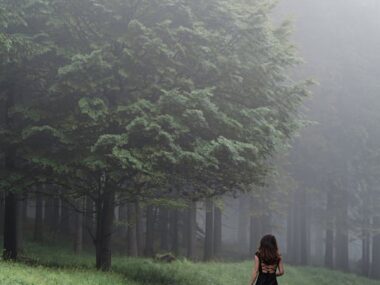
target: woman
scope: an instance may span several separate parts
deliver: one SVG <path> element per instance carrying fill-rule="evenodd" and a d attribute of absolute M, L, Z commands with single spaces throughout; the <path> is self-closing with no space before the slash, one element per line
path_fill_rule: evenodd
<path fill-rule="evenodd" d="M 251 281 L 250 281 L 249 285 L 253 285 L 257 279 L 256 285 L 278 285 L 277 280 L 277 276 L 281 276 L 284 275 L 284 269 L 282 259 L 278 249 L 277 242 L 275 236 L 271 235 L 265 235 L 260 242 L 260 246 L 258 250 L 255 255 L 255 264 L 253 269 Z"/>

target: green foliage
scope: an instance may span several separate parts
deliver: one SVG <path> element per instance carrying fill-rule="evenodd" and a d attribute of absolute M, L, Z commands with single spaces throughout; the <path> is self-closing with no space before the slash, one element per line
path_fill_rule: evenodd
<path fill-rule="evenodd" d="M 253 264 L 249 261 L 240 263 L 221 262 L 195 263 L 185 260 L 179 260 L 169 264 L 157 262 L 149 259 L 139 259 L 116 256 L 111 273 L 97 273 L 89 269 L 92 265 L 92 259 L 90 254 L 75 255 L 59 247 L 43 247 L 34 245 L 28 247 L 27 254 L 33 260 L 37 260 L 38 267 L 28 267 L 23 265 L 2 263 L 0 278 L 7 280 L 21 280 L 30 284 L 40 284 L 36 280 L 45 280 L 59 282 L 53 284 L 73 284 L 69 282 L 91 282 L 86 284 L 114 284 L 191 285 L 208 284 L 216 285 L 241 284 L 248 282 Z M 319 268 L 307 267 L 294 267 L 285 265 L 285 276 L 279 278 L 279 283 L 288 285 L 292 284 L 299 285 L 308 284 L 312 285 L 329 284 L 333 283 L 339 285 L 349 284 L 356 285 L 374 285 L 379 282 L 354 275 Z M 57 274 L 62 278 L 60 280 L 56 279 Z M 124 283 L 118 283 L 121 279 Z M 56 269 L 47 269 L 51 267 Z"/>
<path fill-rule="evenodd" d="M 147 1 L 95 0 L 58 2 L 24 0 L 16 7 L 9 1 L 4 1 L 0 15 L 1 30 L 0 45 L 1 57 L 17 62 L 17 67 L 0 74 L 1 82 L 26 82 L 15 91 L 15 98 L 28 98 L 16 102 L 14 108 L 7 111 L 17 122 L 17 127 L 1 131 L 10 132 L 21 147 L 17 155 L 28 164 L 58 183 L 72 189 L 80 189 L 95 196 L 110 188 L 126 195 L 131 192 L 138 199 L 149 194 L 150 198 L 165 198 L 164 189 L 176 188 L 177 197 L 197 199 L 221 194 L 243 186 L 263 183 L 269 165 L 268 159 L 287 143 L 298 126 L 297 109 L 306 94 L 306 83 L 294 84 L 287 75 L 287 71 L 299 62 L 289 38 L 289 23 L 273 28 L 268 16 L 273 6 L 271 1 L 226 1 L 222 0 L 198 1 Z M 39 140 L 46 142 L 37 149 L 35 143 Z M 30 94 L 31 85 L 36 90 Z M 10 94 L 10 87 L 3 92 Z"/>

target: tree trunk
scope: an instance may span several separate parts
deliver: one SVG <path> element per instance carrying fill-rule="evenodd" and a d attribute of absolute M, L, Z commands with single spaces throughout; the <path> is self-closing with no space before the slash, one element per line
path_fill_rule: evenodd
<path fill-rule="evenodd" d="M 370 271 L 370 235 L 367 229 L 363 229 L 362 234 L 363 235 L 362 240 L 362 256 L 361 267 L 362 275 L 366 277 L 369 277 Z M 368 225 L 367 220 L 364 224 L 364 225 Z"/>
<path fill-rule="evenodd" d="M 41 193 L 36 193 L 35 212 L 34 231 L 34 241 L 41 242 L 43 239 L 43 198 Z"/>
<path fill-rule="evenodd" d="M 335 245 L 336 253 L 336 268 L 341 271 L 348 272 L 349 270 L 349 248 L 348 223 L 348 207 L 347 194 L 340 190 L 339 203 L 337 203 L 337 225 Z"/>
<path fill-rule="evenodd" d="M 4 193 L 0 191 L 0 235 L 2 236 L 4 233 Z"/>
<path fill-rule="evenodd" d="M 292 200 L 288 207 L 287 216 L 287 223 L 286 230 L 287 234 L 286 241 L 286 258 L 289 263 L 293 264 L 295 259 L 294 254 L 294 246 L 295 248 L 294 242 L 294 238 L 295 232 L 294 227 L 294 207 L 293 202 Z"/>
<path fill-rule="evenodd" d="M 247 196 L 243 195 L 239 197 L 238 219 L 238 225 L 237 242 L 239 246 L 239 250 L 240 254 L 244 257 L 246 257 L 248 250 L 248 240 L 249 218 L 249 212 L 247 200 Z"/>
<path fill-rule="evenodd" d="M 249 246 L 250 248 L 249 253 L 249 257 L 252 258 L 252 257 L 257 250 L 259 245 L 260 240 L 262 233 L 262 226 L 259 218 L 258 213 L 260 210 L 259 205 L 257 202 L 255 197 L 251 197 L 250 200 L 251 213 L 250 217 L 249 232 Z"/>
<path fill-rule="evenodd" d="M 54 209 L 54 202 L 52 197 L 48 196 L 46 196 L 45 200 L 44 209 L 45 216 L 44 214 L 44 223 L 48 231 L 52 231 L 54 228 L 54 212 L 53 207 Z"/>
<path fill-rule="evenodd" d="M 24 240 L 24 225 L 26 220 L 24 215 L 25 213 L 25 209 L 26 197 L 20 197 L 20 195 L 18 195 L 19 200 L 18 203 L 18 207 L 17 212 L 18 210 L 17 216 L 18 220 L 17 225 L 17 240 L 18 238 L 17 244 L 18 248 L 18 252 L 21 253 L 23 252 Z"/>
<path fill-rule="evenodd" d="M 19 219 L 18 214 L 19 216 L 18 199 L 17 194 L 11 192 L 6 193 L 5 202 L 4 228 L 4 243 L 3 258 L 6 260 L 13 260 L 17 259 L 18 253 L 18 227 Z"/>
<path fill-rule="evenodd" d="M 325 259 L 324 263 L 327 268 L 333 269 L 334 265 L 334 233 L 333 228 L 334 222 L 333 218 L 334 206 L 334 199 L 333 194 L 331 189 L 329 189 L 327 195 L 327 201 L 326 212 L 327 216 L 326 227 L 325 251 Z"/>
<path fill-rule="evenodd" d="M 300 238 L 300 242 L 299 246 L 301 247 L 299 249 L 300 263 L 303 267 L 304 266 L 308 265 L 308 255 L 309 251 L 308 242 L 308 234 L 307 219 L 308 213 L 307 194 L 305 189 L 300 189 L 298 197 L 299 197 L 299 201 L 298 205 L 299 209 L 299 218 L 300 226 L 299 224 L 300 232 L 299 231 Z"/>
<path fill-rule="evenodd" d="M 74 241 L 74 252 L 77 254 L 82 252 L 83 248 L 83 223 L 84 221 L 82 212 L 76 212 L 75 215 L 75 222 Z M 78 209 L 81 210 L 82 210 L 84 202 L 81 198 L 78 202 Z"/>
<path fill-rule="evenodd" d="M 4 215 L 5 209 L 4 204 L 5 196 L 3 191 L 0 191 L 0 235 L 2 236 L 4 232 Z"/>
<path fill-rule="evenodd" d="M 146 257 L 150 257 L 154 256 L 154 231 L 155 219 L 154 210 L 153 206 L 149 205 L 146 209 L 146 232 L 145 247 L 144 254 Z"/>
<path fill-rule="evenodd" d="M 173 209 L 170 211 L 171 217 L 170 225 L 171 239 L 171 250 L 173 254 L 177 256 L 179 253 L 179 229 L 178 224 L 179 220 L 178 218 L 179 212 L 178 214 L 178 209 Z"/>
<path fill-rule="evenodd" d="M 213 199 L 207 199 L 206 202 L 206 215 L 205 232 L 205 236 L 204 257 L 204 261 L 209 261 L 213 259 L 214 255 L 214 236 L 213 238 L 214 232 L 214 204 L 212 200 Z"/>
<path fill-rule="evenodd" d="M 96 243 L 96 268 L 99 270 L 108 271 L 111 266 L 111 241 L 113 229 L 114 212 L 115 204 L 115 195 L 114 191 L 110 189 L 106 189 L 97 202 L 97 212 L 96 210 L 97 218 Z"/>
<path fill-rule="evenodd" d="M 159 222 L 160 242 L 160 249 L 163 251 L 168 251 L 169 249 L 169 234 L 168 236 L 169 231 L 168 227 L 169 223 L 169 216 L 168 218 L 169 213 L 168 209 L 164 207 L 160 207 L 159 214 Z"/>
<path fill-rule="evenodd" d="M 3 242 L 4 246 L 3 253 L 3 258 L 6 260 L 16 260 L 18 253 L 18 221 L 19 223 L 18 214 L 18 200 L 17 194 L 11 191 L 5 192 L 5 196 L 4 229 L 4 238 Z M 14 105 L 14 94 L 12 89 L 11 91 L 7 93 L 5 105 L 5 125 L 8 130 L 11 130 L 13 121 L 10 112 Z M 16 169 L 15 160 L 15 150 L 12 146 L 5 149 L 5 154 L 4 165 L 5 169 L 11 173 Z"/>
<path fill-rule="evenodd" d="M 220 208 L 219 207 L 215 207 L 214 216 L 214 235 L 213 233 L 214 239 L 214 256 L 218 258 L 219 257 L 221 257 L 222 243 L 222 212 Z"/>
<path fill-rule="evenodd" d="M 135 203 L 128 203 L 127 208 L 128 225 L 127 234 L 127 242 L 128 256 L 131 256 L 136 257 L 138 254 L 137 242 L 136 225 L 136 210 Z"/>
<path fill-rule="evenodd" d="M 373 225 L 376 232 L 373 237 L 372 246 L 372 259 L 371 274 L 371 278 L 378 279 L 380 280 L 380 216 L 377 216 L 373 218 Z"/>
<path fill-rule="evenodd" d="M 89 196 L 85 196 L 85 206 L 84 225 L 83 233 L 84 244 L 91 244 L 95 241 L 93 240 L 94 228 L 94 202 Z"/>
<path fill-rule="evenodd" d="M 137 250 L 137 254 L 138 256 L 142 256 L 143 254 L 143 247 L 144 249 L 143 240 L 143 223 L 142 219 L 143 219 L 142 215 L 142 211 L 140 203 L 138 201 L 135 203 L 136 215 L 136 238 Z"/>
<path fill-rule="evenodd" d="M 61 199 L 61 213 L 60 228 L 60 232 L 68 236 L 70 235 L 70 220 L 72 212 L 71 206 L 63 199 Z M 78 229 L 77 226 L 77 218 L 75 213 L 75 231 L 79 230 Z M 83 235 L 83 229 L 81 231 Z M 82 222 L 82 226 L 83 228 L 83 223 Z M 81 207 L 80 207 L 81 209 L 83 208 Z"/>
<path fill-rule="evenodd" d="M 187 252 L 186 254 L 188 259 L 194 260 L 196 255 L 196 233 L 197 229 L 196 222 L 196 216 L 197 206 L 196 202 L 191 202 L 189 206 L 188 212 L 187 225 L 187 230 L 188 234 L 187 239 Z"/>

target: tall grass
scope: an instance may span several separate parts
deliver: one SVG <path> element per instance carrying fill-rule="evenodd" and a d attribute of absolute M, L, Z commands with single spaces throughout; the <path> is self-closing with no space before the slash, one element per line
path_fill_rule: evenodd
<path fill-rule="evenodd" d="M 186 260 L 180 260 L 169 264 L 156 262 L 149 259 L 140 259 L 117 256 L 113 259 L 112 272 L 108 273 L 94 271 L 94 258 L 92 253 L 84 253 L 80 255 L 74 255 L 69 251 L 55 246 L 44 247 L 33 244 L 27 247 L 25 262 L 28 264 L 0 263 L 0 284 L 22 284 L 29 285 L 58 284 L 88 284 L 117 285 L 121 284 L 130 285 L 242 285 L 248 284 L 252 262 L 232 263 L 193 263 Z M 373 281 L 353 275 L 316 268 L 294 267 L 286 266 L 286 275 L 278 280 L 280 285 L 322 285 L 326 284 L 343 285 L 379 285 L 379 281 Z"/>

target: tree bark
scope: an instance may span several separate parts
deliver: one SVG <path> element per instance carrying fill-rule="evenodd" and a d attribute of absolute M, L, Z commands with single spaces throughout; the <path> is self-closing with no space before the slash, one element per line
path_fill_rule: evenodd
<path fill-rule="evenodd" d="M 34 241 L 41 242 L 43 239 L 43 198 L 41 193 L 36 193 L 35 211 L 34 230 Z"/>
<path fill-rule="evenodd" d="M 324 263 L 327 268 L 333 269 L 334 265 L 334 229 L 333 231 L 334 223 L 333 219 L 334 205 L 334 197 L 332 191 L 333 190 L 329 190 L 327 194 L 326 214 L 327 214 L 326 228 L 325 249 L 325 258 Z"/>
<path fill-rule="evenodd" d="M 142 219 L 143 219 L 142 215 L 142 211 L 140 203 L 138 201 L 135 203 L 136 215 L 136 238 L 137 250 L 137 254 L 138 256 L 142 256 L 143 254 L 143 250 L 144 246 L 143 241 L 143 223 Z"/>
<path fill-rule="evenodd" d="M 258 213 L 260 210 L 260 206 L 257 202 L 255 197 L 251 197 L 250 200 L 250 209 L 251 211 L 249 227 L 249 244 L 250 248 L 249 253 L 249 257 L 252 258 L 252 257 L 257 250 L 260 242 L 260 240 L 262 233 L 262 227 Z"/>
<path fill-rule="evenodd" d="M 239 198 L 238 217 L 238 225 L 237 242 L 239 246 L 239 250 L 240 254 L 244 257 L 246 257 L 248 250 L 248 240 L 249 218 L 249 210 L 247 200 L 247 196 L 243 195 L 242 194 Z"/>
<path fill-rule="evenodd" d="M 196 233 L 197 229 L 196 222 L 196 216 L 197 206 L 196 202 L 191 202 L 189 206 L 188 212 L 187 225 L 188 231 L 187 229 L 188 234 L 187 239 L 187 252 L 186 254 L 188 259 L 194 260 L 196 255 Z"/>
<path fill-rule="evenodd" d="M 4 247 L 3 252 L 3 258 L 6 260 L 16 260 L 18 253 L 18 224 L 19 220 L 18 215 L 18 199 L 17 194 L 11 191 L 5 192 L 4 219 L 4 238 L 3 243 Z M 10 91 L 7 93 L 5 105 L 5 125 L 8 130 L 12 130 L 13 120 L 10 114 L 11 109 L 14 107 L 14 91 L 12 86 Z M 11 174 L 16 168 L 15 162 L 15 158 L 16 150 L 11 146 L 5 150 L 4 168 Z"/>
<path fill-rule="evenodd" d="M 380 280 L 380 216 L 377 216 L 373 218 L 373 225 L 376 232 L 373 236 L 372 241 L 372 256 L 371 275 L 370 273 L 371 278 L 378 279 Z"/>
<path fill-rule="evenodd" d="M 146 257 L 150 257 L 154 256 L 154 228 L 155 222 L 154 207 L 150 204 L 146 209 L 146 234 L 145 245 L 144 254 Z"/>
<path fill-rule="evenodd" d="M 63 199 L 61 199 L 61 212 L 60 227 L 60 231 L 61 233 L 66 235 L 69 236 L 71 231 L 69 230 L 71 229 L 70 224 L 70 220 L 72 212 L 71 206 Z M 78 231 L 77 224 L 76 218 L 77 220 L 76 214 L 72 213 L 75 217 L 75 231 Z M 83 234 L 83 229 L 81 231 Z M 81 225 L 82 225 L 83 228 L 83 222 Z M 81 209 L 84 207 L 80 207 Z"/>
<path fill-rule="evenodd" d="M 108 271 L 111 266 L 111 243 L 113 228 L 114 213 L 115 203 L 115 192 L 111 189 L 105 189 L 104 193 L 101 196 L 97 202 L 97 209 L 96 213 L 97 217 L 97 221 L 96 240 L 95 238 L 96 246 L 96 268 L 99 270 Z"/>
<path fill-rule="evenodd" d="M 215 207 L 214 214 L 214 232 L 213 237 L 214 235 L 214 256 L 218 258 L 221 257 L 222 243 L 222 212 L 220 208 L 219 207 Z"/>
<path fill-rule="evenodd" d="M 128 215 L 127 204 L 123 204 L 119 206 L 119 219 L 118 234 L 120 237 L 124 239 L 127 238 L 128 219 Z"/>
<path fill-rule="evenodd" d="M 4 216 L 5 208 L 4 204 L 5 196 L 3 191 L 0 191 L 0 235 L 2 236 L 4 232 Z"/>
<path fill-rule="evenodd" d="M 18 253 L 18 228 L 19 218 L 18 199 L 17 194 L 11 192 L 6 193 L 5 202 L 4 226 L 4 243 L 3 258 L 6 260 L 13 260 L 17 259 Z"/>
<path fill-rule="evenodd" d="M 177 256 L 179 253 L 179 228 L 178 224 L 179 220 L 178 218 L 179 212 L 178 214 L 178 209 L 172 209 L 171 212 L 170 230 L 171 234 L 171 250 L 173 254 Z"/>
<path fill-rule="evenodd" d="M 362 254 L 361 267 L 362 275 L 366 277 L 369 277 L 370 273 L 370 235 L 368 231 L 369 230 L 363 229 L 362 234 Z M 368 225 L 366 220 L 366 223 L 365 221 L 364 225 Z"/>
<path fill-rule="evenodd" d="M 159 222 L 160 242 L 160 249 L 163 251 L 168 251 L 169 249 L 169 234 L 168 236 L 169 231 L 168 227 L 169 223 L 169 212 L 167 208 L 165 207 L 160 207 L 159 212 Z"/>
<path fill-rule="evenodd" d="M 300 189 L 299 194 L 299 204 L 298 202 L 299 211 L 300 233 L 299 231 L 300 239 L 300 247 L 299 249 L 300 263 L 303 267 L 304 266 L 308 265 L 308 255 L 309 251 L 308 242 L 308 229 L 307 225 L 308 221 L 307 216 L 308 218 L 308 213 L 307 194 L 305 189 Z"/>
<path fill-rule="evenodd" d="M 24 240 L 24 225 L 26 220 L 24 215 L 25 213 L 25 209 L 26 197 L 21 197 L 21 195 L 18 195 L 17 212 L 18 212 L 17 215 L 18 222 L 17 223 L 17 237 L 18 241 L 17 242 L 18 252 L 21 253 L 23 252 Z"/>
<path fill-rule="evenodd" d="M 348 203 L 346 195 L 348 195 L 341 190 L 339 190 L 339 196 L 337 205 L 336 210 L 337 208 L 337 225 L 335 245 L 336 253 L 336 268 L 341 271 L 348 272 L 349 270 L 349 244 L 348 227 Z"/>
<path fill-rule="evenodd" d="M 214 255 L 214 204 L 212 200 L 213 199 L 207 199 L 206 202 L 206 215 L 205 232 L 205 236 L 204 257 L 204 261 L 209 261 L 213 259 Z"/>
<path fill-rule="evenodd" d="M 74 252 L 77 254 L 82 252 L 83 248 L 83 223 L 84 221 L 82 212 L 76 212 L 75 215 L 75 222 L 74 241 Z M 77 204 L 78 208 L 78 209 L 82 210 L 84 202 L 83 199 L 80 199 Z"/>
<path fill-rule="evenodd" d="M 89 196 L 85 196 L 85 210 L 84 221 L 84 225 L 83 234 L 84 244 L 93 244 L 94 240 L 93 241 L 94 227 L 94 202 Z"/>
<path fill-rule="evenodd" d="M 127 242 L 128 256 L 131 256 L 136 257 L 138 254 L 137 242 L 136 225 L 136 210 L 135 203 L 128 203 L 127 208 L 128 225 L 127 234 Z"/>

